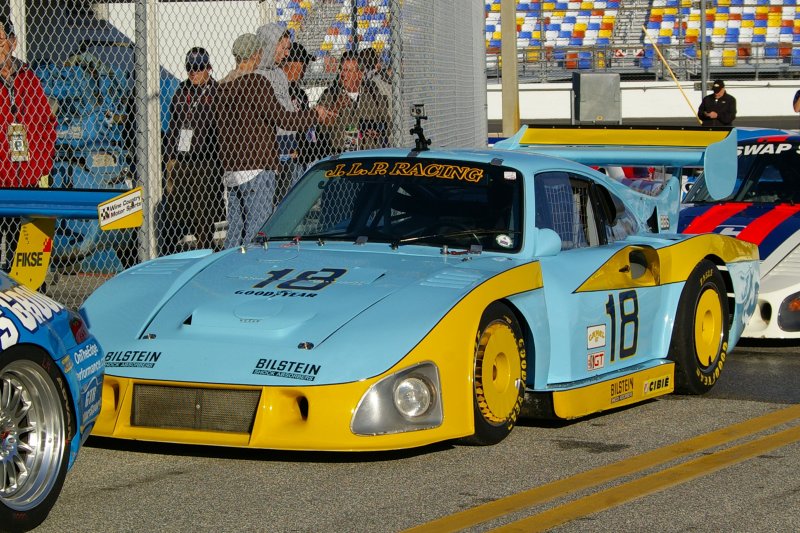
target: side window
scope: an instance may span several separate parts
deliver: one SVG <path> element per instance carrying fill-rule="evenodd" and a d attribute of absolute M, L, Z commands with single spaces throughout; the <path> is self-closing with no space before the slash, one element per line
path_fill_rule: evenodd
<path fill-rule="evenodd" d="M 546 172 L 535 175 L 536 205 L 536 227 L 553 229 L 562 239 L 562 250 L 600 245 L 605 242 L 605 232 L 598 232 L 598 221 L 597 204 L 592 199 L 592 182 L 565 172 Z"/>
<path fill-rule="evenodd" d="M 626 237 L 639 231 L 638 224 L 635 218 L 627 209 L 622 201 L 615 195 L 598 183 L 595 186 L 599 208 L 603 213 L 603 227 L 607 242 L 612 242 L 626 238 Z"/>

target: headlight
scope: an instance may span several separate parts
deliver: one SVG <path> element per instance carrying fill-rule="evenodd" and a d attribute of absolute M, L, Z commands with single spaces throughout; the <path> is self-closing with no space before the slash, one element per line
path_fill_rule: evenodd
<path fill-rule="evenodd" d="M 394 402 L 395 406 L 402 415 L 407 418 L 412 419 L 425 414 L 432 405 L 432 400 L 433 392 L 429 384 L 421 377 L 412 376 L 399 381 L 395 387 L 394 392 Z"/>
<path fill-rule="evenodd" d="M 434 428 L 442 425 L 443 415 L 438 368 L 431 362 L 424 362 L 386 377 L 371 386 L 361 399 L 356 409 L 351 422 L 351 431 L 358 435 L 372 435 L 396 433 Z"/>

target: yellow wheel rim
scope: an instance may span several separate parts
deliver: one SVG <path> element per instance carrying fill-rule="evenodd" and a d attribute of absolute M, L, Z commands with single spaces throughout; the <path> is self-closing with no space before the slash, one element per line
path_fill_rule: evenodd
<path fill-rule="evenodd" d="M 506 323 L 498 321 L 489 325 L 484 331 L 479 341 L 476 363 L 475 389 L 479 407 L 485 419 L 491 423 L 502 424 L 510 417 L 518 400 L 521 375 L 521 359 L 517 339 L 512 330 Z"/>
<path fill-rule="evenodd" d="M 696 309 L 694 330 L 695 346 L 696 355 L 701 368 L 709 368 L 719 353 L 722 336 L 722 310 L 720 306 L 719 297 L 716 291 L 711 289 L 705 289 L 701 295 Z"/>

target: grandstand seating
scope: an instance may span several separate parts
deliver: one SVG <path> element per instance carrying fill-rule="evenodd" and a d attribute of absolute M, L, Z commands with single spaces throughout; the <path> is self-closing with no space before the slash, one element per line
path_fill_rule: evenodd
<path fill-rule="evenodd" d="M 651 39 L 659 45 L 685 47 L 684 55 L 693 60 L 699 56 L 701 23 L 705 20 L 706 40 L 710 43 L 709 58 L 713 66 L 736 67 L 752 58 L 800 66 L 800 0 L 708 0 L 705 18 L 701 14 L 698 3 L 691 0 L 650 0 L 651 7 L 645 21 L 647 36 L 640 30 L 642 49 L 638 54 L 638 65 L 646 69 L 654 65 Z M 544 51 L 549 58 L 562 62 L 565 68 L 597 68 L 596 56 L 587 53 L 610 45 L 621 2 L 560 2 L 533 0 L 516 0 L 517 49 L 523 52 L 522 58 L 531 57 L 530 49 L 540 49 L 534 56 L 539 59 Z M 500 51 L 500 0 L 485 0 L 486 16 L 486 48 L 490 55 Z"/>
<path fill-rule="evenodd" d="M 516 6 L 517 48 L 570 48 L 586 46 L 609 45 L 620 1 L 602 1 L 598 2 L 578 1 L 562 2 L 518 1 Z M 500 48 L 500 0 L 486 0 L 486 32 L 487 50 L 496 51 Z"/>
<path fill-rule="evenodd" d="M 389 0 L 355 0 L 357 13 L 355 27 L 352 20 L 351 4 L 340 0 L 279 0 L 277 10 L 278 20 L 283 23 L 294 35 L 301 30 L 305 22 L 309 20 L 317 5 L 323 3 L 338 5 L 338 11 L 326 31 L 318 50 L 308 50 L 321 58 L 332 56 L 338 56 L 347 49 L 353 32 L 356 32 L 360 48 L 372 47 L 384 55 L 383 60 L 387 62 L 389 36 L 390 32 L 389 21 Z"/>

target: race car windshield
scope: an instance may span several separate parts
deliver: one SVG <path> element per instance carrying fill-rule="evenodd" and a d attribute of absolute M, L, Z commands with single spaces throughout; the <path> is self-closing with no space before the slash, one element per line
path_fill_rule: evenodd
<path fill-rule="evenodd" d="M 737 178 L 733 194 L 720 201 L 729 202 L 758 203 L 788 203 L 793 204 L 800 201 L 800 142 L 775 142 L 773 143 L 751 143 L 738 146 Z M 699 178 L 697 183 L 689 192 L 683 201 L 687 203 L 704 203 L 716 201 L 709 194 L 704 179 Z"/>
<path fill-rule="evenodd" d="M 494 165 L 461 161 L 430 160 L 415 158 L 383 158 L 379 159 L 349 159 L 319 163 L 293 189 L 261 230 L 269 240 L 299 238 L 369 242 L 384 242 L 396 245 L 411 244 L 468 248 L 478 245 L 484 250 L 508 252 L 518 250 L 521 244 L 522 176 L 516 169 Z"/>

